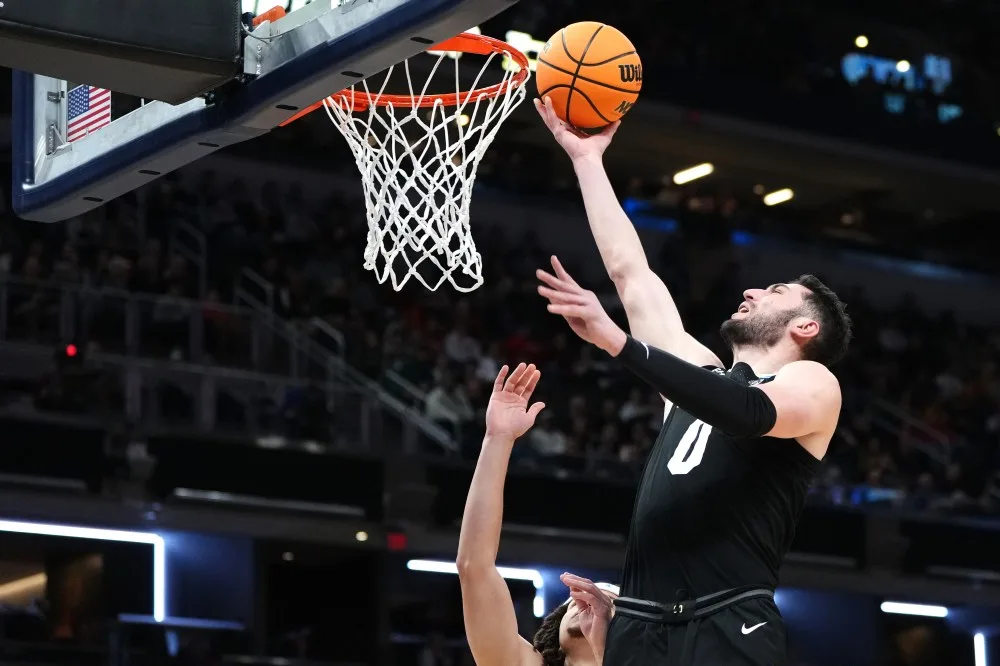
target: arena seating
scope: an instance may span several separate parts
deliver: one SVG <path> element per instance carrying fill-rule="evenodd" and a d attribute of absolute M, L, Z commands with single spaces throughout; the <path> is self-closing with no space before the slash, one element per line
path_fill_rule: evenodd
<path fill-rule="evenodd" d="M 122 506 L 202 508 L 208 495 L 226 495 L 248 513 L 341 509 L 321 519 L 385 522 L 428 486 L 435 495 L 420 527 L 453 533 L 463 511 L 490 384 L 501 363 L 538 362 L 545 374 L 537 395 L 550 406 L 515 451 L 504 516 L 508 527 L 619 536 L 627 529 L 636 476 L 662 420 L 662 402 L 599 352 L 581 344 L 535 295 L 533 272 L 553 249 L 531 233 L 476 229 L 486 263 L 484 288 L 464 296 L 412 287 L 396 294 L 360 268 L 366 230 L 356 191 L 250 181 L 209 164 L 172 176 L 67 224 L 24 223 L 3 210 L 0 226 L 0 418 L 6 429 L 0 460 L 4 490 L 38 490 L 123 500 Z M 550 0 L 521 3 L 483 27 L 489 35 L 517 29 L 542 40 L 562 25 L 584 18 L 607 21 L 627 33 L 641 50 L 646 78 L 642 99 L 685 109 L 684 122 L 694 129 L 702 110 L 811 133 L 986 167 L 998 167 L 996 143 L 997 6 L 982 0 L 904 0 L 774 3 L 729 0 L 671 3 Z M 884 531 L 907 539 L 899 573 L 940 583 L 943 570 L 977 593 L 995 583 L 1000 539 L 964 514 L 1000 514 L 1000 332 L 957 314 L 928 314 L 919 288 L 891 305 L 867 292 L 830 281 L 848 303 L 857 331 L 851 353 L 836 370 L 846 396 L 839 428 L 793 544 L 793 554 L 844 561 L 843 570 L 873 572 L 881 566 L 871 539 L 883 519 L 903 524 Z M 821 208 L 765 207 L 748 189 L 735 190 L 722 177 L 675 187 L 669 180 L 623 171 L 610 174 L 637 226 L 643 227 L 651 262 L 670 287 L 692 333 L 720 352 L 717 326 L 739 300 L 736 246 L 750 236 L 818 247 L 832 255 L 858 251 L 895 267 L 903 257 L 946 283 L 960 270 L 985 289 L 997 288 L 998 263 L 983 234 L 998 212 L 962 210 L 947 224 L 925 224 L 935 212 L 887 210 L 875 189 Z M 0 608 L 0 655 L 13 664 L 314 664 L 331 626 L 296 611 L 292 630 L 277 631 L 264 618 L 252 647 L 249 632 L 228 636 L 114 622 L 53 643 L 61 628 L 45 603 Z M 516 201 L 538 219 L 556 210 L 583 215 L 573 174 L 563 154 L 523 140 L 511 121 L 481 166 L 478 194 Z M 358 180 L 350 154 L 320 113 L 228 154 L 252 169 L 290 164 Z M 462 633 L 456 588 L 448 612 L 442 596 L 411 594 L 402 607 L 421 620 L 393 639 L 397 666 L 473 664 Z M 873 40 L 868 52 L 890 59 L 948 53 L 950 85 L 939 95 L 907 94 L 899 111 L 900 81 L 847 83 L 840 61 L 863 33 Z M 402 456 L 421 457 L 421 490 L 390 501 L 386 469 Z M 621 320 L 618 300 L 598 265 L 577 260 L 569 265 Z M 892 646 L 872 664 L 911 663 L 919 651 L 891 628 Z M 325 605 L 342 589 L 310 589 L 304 598 Z M 833 604 L 828 615 L 850 629 L 849 612 Z M 0 108 L 10 106 L 6 70 L 0 80 Z M 291 570 L 291 552 L 268 543 Z M 936 663 L 969 664 L 951 655 Z"/>
<path fill-rule="evenodd" d="M 14 337 L 38 336 L 58 344 L 52 302 L 39 294 L 80 284 L 100 291 L 78 346 L 113 351 L 124 346 L 123 306 L 115 306 L 116 289 L 128 289 L 143 307 L 140 355 L 291 375 L 294 368 L 285 355 L 261 368 L 252 353 L 255 313 L 219 303 L 234 297 L 233 266 L 255 268 L 263 292 L 256 304 L 307 337 L 334 331 L 344 348 L 337 350 L 367 380 L 378 383 L 440 428 L 450 446 L 424 444 L 428 453 L 475 456 L 488 388 L 499 363 L 524 359 L 538 362 L 546 374 L 540 394 L 552 407 L 518 452 L 518 462 L 527 468 L 632 479 L 652 442 L 662 416 L 658 399 L 621 374 L 602 354 L 582 345 L 535 299 L 532 273 L 548 256 L 533 238 L 490 238 L 486 287 L 455 303 L 443 295 L 408 289 L 400 294 L 380 290 L 357 264 L 364 238 L 363 220 L 345 198 L 334 198 L 312 207 L 300 190 L 274 187 L 257 200 L 244 188 L 219 181 L 209 172 L 187 186 L 174 179 L 63 227 L 42 228 L 6 219 L 0 261 L 8 269 L 9 319 Z M 849 400 L 816 499 L 847 503 L 890 502 L 918 508 L 993 512 L 999 502 L 993 473 L 997 466 L 996 358 L 1000 344 L 996 334 L 946 317 L 931 320 L 909 301 L 890 311 L 876 312 L 861 292 L 845 294 L 857 324 L 856 343 L 838 372 Z M 693 252 L 680 252 L 678 234 L 662 237 L 663 248 L 649 248 L 698 337 L 719 348 L 715 329 L 740 293 L 726 262 L 694 293 L 691 274 Z M 686 248 L 718 242 L 703 231 L 720 223 L 733 229 L 753 223 L 753 212 L 703 190 L 678 190 L 655 200 L 679 220 Z M 331 413 L 322 400 L 307 408 L 294 391 L 272 401 L 271 412 L 299 414 L 298 419 L 276 418 L 256 426 L 280 435 L 323 439 L 335 421 L 344 434 L 345 403 Z M 95 401 L 83 406 L 41 402 L 51 409 L 97 409 Z M 112 409 L 121 409 L 120 389 L 107 389 Z M 192 313 L 197 313 L 201 338 L 191 336 Z M 248 428 L 239 415 L 224 421 Z M 182 233 L 202 240 L 184 245 Z M 593 282 L 606 294 L 607 282 Z"/>

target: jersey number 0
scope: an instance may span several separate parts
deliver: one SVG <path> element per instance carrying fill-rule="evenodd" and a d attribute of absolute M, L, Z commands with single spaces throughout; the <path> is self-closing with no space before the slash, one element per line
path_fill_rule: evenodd
<path fill-rule="evenodd" d="M 713 427 L 699 420 L 694 420 L 685 432 L 677 446 L 667 465 L 668 470 L 674 475 L 683 475 L 687 474 L 701 463 L 706 450 L 707 442 Z"/>

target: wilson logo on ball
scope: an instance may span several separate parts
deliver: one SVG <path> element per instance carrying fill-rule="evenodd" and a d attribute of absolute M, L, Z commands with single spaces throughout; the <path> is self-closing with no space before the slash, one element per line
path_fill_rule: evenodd
<path fill-rule="evenodd" d="M 634 103 L 627 101 L 623 101 L 615 108 L 615 112 L 622 115 L 626 113 L 630 110 Z"/>
<path fill-rule="evenodd" d="M 641 65 L 627 64 L 618 66 L 620 74 L 621 81 L 627 83 L 638 82 L 642 82 L 642 69 Z"/>

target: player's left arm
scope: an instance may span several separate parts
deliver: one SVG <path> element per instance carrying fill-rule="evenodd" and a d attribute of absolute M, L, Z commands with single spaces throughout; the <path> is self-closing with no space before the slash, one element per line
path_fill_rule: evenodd
<path fill-rule="evenodd" d="M 773 380 L 755 387 L 770 399 L 776 414 L 774 426 L 767 432 L 768 436 L 785 439 L 796 439 L 817 458 L 822 458 L 825 453 L 829 439 L 836 427 L 842 405 L 842 396 L 839 382 L 828 368 L 814 361 L 797 361 L 782 367 Z"/>
<path fill-rule="evenodd" d="M 462 595 L 464 619 L 468 642 L 475 661 L 480 666 L 522 666 L 540 664 L 541 658 L 531 645 L 519 635 L 514 606 L 507 584 L 498 571 L 496 565 L 502 523 L 505 479 L 514 443 L 531 427 L 545 404 L 537 402 L 529 407 L 530 398 L 541 374 L 534 366 L 521 363 L 508 378 L 508 366 L 503 366 L 495 382 L 486 415 L 486 435 L 472 479 L 460 529 L 457 563 Z"/>
<path fill-rule="evenodd" d="M 758 386 L 746 386 L 712 370 L 697 367 L 669 353 L 638 341 L 622 332 L 608 337 L 612 341 L 604 348 L 626 367 L 676 405 L 702 421 L 732 436 L 751 438 L 765 436 L 797 440 L 816 458 L 822 457 L 839 416 L 841 400 L 839 383 L 826 367 L 812 361 L 798 361 L 784 366 L 773 380 Z"/>

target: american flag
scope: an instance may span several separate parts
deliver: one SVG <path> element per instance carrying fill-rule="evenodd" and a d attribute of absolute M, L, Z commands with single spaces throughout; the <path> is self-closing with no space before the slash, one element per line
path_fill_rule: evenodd
<path fill-rule="evenodd" d="M 67 141 L 72 142 L 84 137 L 89 133 L 98 130 L 111 122 L 111 92 L 106 89 L 81 84 L 69 92 L 67 96 L 68 104 Z"/>

